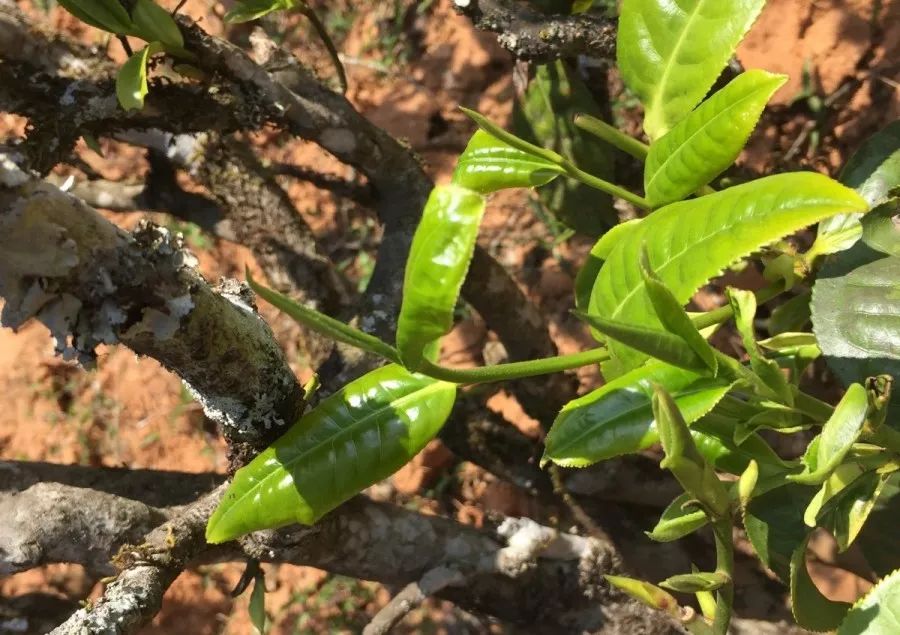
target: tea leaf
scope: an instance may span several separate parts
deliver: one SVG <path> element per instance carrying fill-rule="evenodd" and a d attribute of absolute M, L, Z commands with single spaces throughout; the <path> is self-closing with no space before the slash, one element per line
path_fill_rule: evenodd
<path fill-rule="evenodd" d="M 348 384 L 302 417 L 292 428 L 235 475 L 219 506 L 208 522 L 206 540 L 211 543 L 225 542 L 250 532 L 294 523 L 311 524 L 368 486 L 390 475 L 417 454 L 437 433 L 449 415 L 456 395 L 455 385 L 410 373 L 395 364 L 377 369 Z"/>

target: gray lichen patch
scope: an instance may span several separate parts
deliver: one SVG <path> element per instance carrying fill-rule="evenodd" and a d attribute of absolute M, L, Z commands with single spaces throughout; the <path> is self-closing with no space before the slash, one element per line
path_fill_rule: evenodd
<path fill-rule="evenodd" d="M 82 202 L 27 174 L 27 181 L 5 178 L 0 183 L 19 183 L 0 188 L 0 295 L 6 300 L 1 317 L 3 325 L 17 328 L 34 316 L 48 327 L 61 355 L 90 367 L 96 361 L 95 348 L 100 344 L 122 343 L 142 355 L 152 356 L 188 383 L 209 417 L 219 423 L 229 438 L 263 444 L 278 436 L 285 423 L 294 421 L 303 410 L 303 393 L 270 330 L 254 309 L 251 290 L 233 281 L 223 284 L 219 295 L 196 272 L 196 258 L 184 248 L 182 237 L 150 223 L 141 223 L 131 235 L 120 230 Z M 12 172 L 0 168 L 0 175 Z"/>

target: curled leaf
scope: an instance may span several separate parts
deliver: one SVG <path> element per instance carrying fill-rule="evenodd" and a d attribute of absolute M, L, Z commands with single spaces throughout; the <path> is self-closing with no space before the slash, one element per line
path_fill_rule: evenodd
<path fill-rule="evenodd" d="M 416 371 L 425 357 L 427 348 L 452 328 L 454 310 L 475 247 L 478 230 L 485 208 L 485 198 L 474 191 L 455 185 L 436 187 L 430 195 L 415 233 L 406 266 L 403 288 L 404 292 L 398 323 L 396 342 L 401 359 L 408 368 Z"/>

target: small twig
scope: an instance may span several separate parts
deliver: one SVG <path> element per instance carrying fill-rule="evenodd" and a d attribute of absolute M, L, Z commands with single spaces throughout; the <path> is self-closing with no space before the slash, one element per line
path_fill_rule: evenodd
<path fill-rule="evenodd" d="M 389 632 L 407 615 L 415 608 L 419 606 L 430 596 L 450 586 L 462 586 L 467 579 L 458 570 L 442 566 L 429 571 L 418 581 L 410 583 L 394 596 L 388 604 L 381 608 L 378 612 L 362 631 L 363 635 L 383 635 Z"/>
<path fill-rule="evenodd" d="M 375 198 L 371 188 L 367 185 L 320 172 L 305 167 L 284 163 L 272 164 L 269 169 L 273 174 L 292 177 L 309 183 L 320 189 L 327 190 L 338 196 L 349 199 L 364 207 L 374 206 Z"/>
<path fill-rule="evenodd" d="M 325 26 L 321 21 L 313 9 L 304 3 L 301 3 L 299 10 L 311 23 L 328 52 L 335 68 L 342 93 L 346 93 L 348 89 L 348 83 L 346 73 L 338 51 Z"/>

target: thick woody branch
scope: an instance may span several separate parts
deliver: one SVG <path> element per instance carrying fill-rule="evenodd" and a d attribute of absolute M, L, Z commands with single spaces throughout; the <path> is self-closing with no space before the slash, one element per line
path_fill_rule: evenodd
<path fill-rule="evenodd" d="M 121 554 L 137 553 L 137 557 L 116 561 L 129 572 L 147 564 L 156 568 L 187 562 L 187 553 L 199 554 L 199 561 L 252 558 L 264 561 L 313 566 L 336 573 L 403 586 L 423 579 L 428 572 L 445 566 L 458 572 L 467 579 L 464 586 L 448 586 L 437 593 L 465 608 L 491 614 L 505 620 L 548 628 L 590 629 L 601 633 L 639 632 L 648 634 L 681 632 L 661 615 L 627 600 L 607 586 L 601 575 L 616 571 L 617 554 L 612 546 L 597 540 L 558 532 L 525 519 L 510 519 L 494 529 L 481 531 L 440 517 L 426 516 L 389 504 L 375 503 L 360 495 L 339 508 L 312 527 L 291 526 L 281 530 L 259 532 L 207 552 L 196 543 L 193 550 L 174 553 L 169 549 L 128 548 Z M 0 464 L 9 491 L 0 494 L 0 515 L 13 520 L 0 530 L 0 564 L 5 570 L 23 570 L 65 556 L 67 561 L 98 564 L 100 549 L 110 549 L 109 554 L 133 536 L 155 531 L 144 540 L 158 547 L 160 532 L 169 533 L 165 524 L 153 530 L 158 515 L 171 519 L 175 537 L 161 543 L 187 549 L 192 544 L 176 523 L 185 518 L 184 510 L 160 509 L 132 500 L 58 483 L 31 484 L 36 477 L 45 480 L 50 476 L 43 465 L 9 462 Z M 44 521 L 30 520 L 34 504 L 52 493 L 56 512 Z M 179 474 L 184 487 L 209 484 L 210 475 Z M 92 520 L 97 514 L 111 517 L 122 513 L 114 534 L 108 524 L 93 525 Z M 190 515 L 198 532 L 206 523 L 206 514 Z M 106 470 L 102 480 L 108 484 L 126 475 Z M 54 541 L 69 543 L 64 555 L 54 550 Z M 123 513 L 137 506 L 146 510 L 144 515 Z M 147 489 L 154 490 L 155 476 L 147 474 Z M 85 478 L 78 467 L 74 481 L 83 483 Z M 65 480 L 66 474 L 55 472 L 56 480 Z M 163 480 L 176 477 L 162 472 Z"/>
<path fill-rule="evenodd" d="M 0 295 L 5 301 L 0 323 L 15 330 L 34 316 L 49 328 L 62 355 L 91 365 L 97 345 L 120 342 L 139 354 L 153 357 L 181 377 L 212 419 L 219 422 L 228 438 L 265 444 L 303 411 L 303 394 L 267 324 L 252 310 L 252 297 L 235 282 L 226 282 L 215 291 L 196 273 L 194 257 L 184 250 L 179 240 L 162 229 L 144 223 L 132 234 L 124 233 L 84 203 L 18 169 L 9 154 L 0 154 Z"/>
<path fill-rule="evenodd" d="M 454 0 L 455 10 L 471 19 L 476 28 L 498 34 L 498 43 L 519 59 L 537 62 L 545 62 L 557 59 L 582 55 L 611 60 L 615 58 L 616 21 L 591 13 L 575 15 L 546 15 L 536 10 L 521 0 Z"/>
<path fill-rule="evenodd" d="M 98 601 L 73 613 L 66 621 L 52 631 L 50 635 L 80 635 L 84 633 L 109 633 L 114 635 L 135 633 L 159 612 L 165 592 L 184 569 L 190 560 L 197 558 L 200 553 L 211 549 L 205 542 L 205 524 L 224 493 L 224 485 L 185 508 L 146 535 L 140 546 L 123 548 L 116 556 L 117 565 L 123 568 Z"/>

